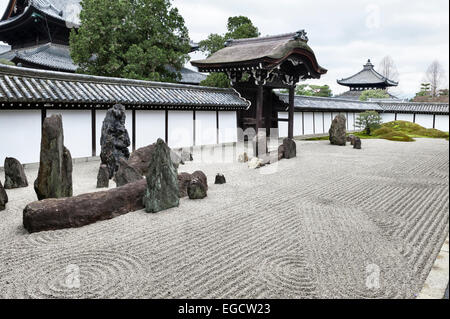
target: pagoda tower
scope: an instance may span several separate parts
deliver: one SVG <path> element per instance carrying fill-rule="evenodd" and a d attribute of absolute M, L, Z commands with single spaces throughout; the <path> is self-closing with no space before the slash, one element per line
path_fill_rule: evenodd
<path fill-rule="evenodd" d="M 349 91 L 346 92 L 338 96 L 340 98 L 353 99 L 358 100 L 362 92 L 366 90 L 385 90 L 390 87 L 396 87 L 399 83 L 385 77 L 379 73 L 374 69 L 374 66 L 369 59 L 367 63 L 363 67 L 361 71 L 347 78 L 342 79 L 337 81 L 338 84 L 349 87 Z M 392 100 L 397 98 L 391 95 Z"/>
<path fill-rule="evenodd" d="M 69 40 L 71 29 L 79 27 L 78 16 L 81 0 L 5 0 L 9 2 L 2 16 L 0 12 L 0 42 L 6 42 L 12 49 L 5 52 L 0 51 L 0 59 L 5 59 L 23 67 L 39 69 L 74 73 L 77 68 L 70 55 Z M 180 83 L 197 85 L 207 76 L 183 67 L 180 71 L 182 78 Z M 191 41 L 191 52 L 196 51 L 199 46 Z"/>

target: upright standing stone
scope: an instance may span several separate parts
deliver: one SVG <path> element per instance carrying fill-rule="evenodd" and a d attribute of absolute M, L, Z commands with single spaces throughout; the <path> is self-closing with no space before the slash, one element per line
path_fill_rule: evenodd
<path fill-rule="evenodd" d="M 109 109 L 103 122 L 101 140 L 100 139 L 101 147 L 101 153 L 100 155 L 102 163 L 108 166 L 110 179 L 112 178 L 119 167 L 120 158 L 128 159 L 130 155 L 128 148 L 131 145 L 129 136 L 125 126 L 126 115 L 125 114 L 125 106 L 117 104 L 113 106 L 113 108 Z"/>
<path fill-rule="evenodd" d="M 297 153 L 296 148 L 296 144 L 294 140 L 289 138 L 285 138 L 283 141 L 283 146 L 284 156 L 282 156 L 286 159 L 290 159 L 296 157 Z"/>
<path fill-rule="evenodd" d="M 0 181 L 0 211 L 5 210 L 6 206 L 6 204 L 8 201 L 8 197 L 6 192 L 4 188 L 3 187 L 2 183 Z"/>
<path fill-rule="evenodd" d="M 152 152 L 147 175 L 147 189 L 143 200 L 145 208 L 148 213 L 156 213 L 160 211 L 179 206 L 179 197 L 178 176 L 177 171 L 171 159 L 171 151 L 164 141 L 160 139 L 156 143 L 155 148 Z"/>
<path fill-rule="evenodd" d="M 64 145 L 64 141 L 62 121 L 62 118 L 60 114 L 47 117 L 44 121 L 42 131 L 40 161 L 38 176 L 34 184 L 35 191 L 39 200 L 50 198 L 72 197 L 72 160 L 70 152 Z"/>
<path fill-rule="evenodd" d="M 109 170 L 107 165 L 101 163 L 97 177 L 97 188 L 108 188 L 109 186 Z"/>
<path fill-rule="evenodd" d="M 215 178 L 215 184 L 224 184 L 226 183 L 226 179 L 224 175 L 219 173 L 218 173 Z"/>
<path fill-rule="evenodd" d="M 16 159 L 7 157 L 4 162 L 5 178 L 5 182 L 4 189 L 12 189 L 26 187 L 28 186 L 28 182 L 24 170 L 23 165 Z"/>
<path fill-rule="evenodd" d="M 360 137 L 355 137 L 354 139 L 353 148 L 356 149 L 361 149 L 361 141 Z"/>
<path fill-rule="evenodd" d="M 262 155 L 267 154 L 268 150 L 267 139 L 267 135 L 265 130 L 260 130 L 255 136 L 252 140 L 253 151 L 253 155 L 254 157 L 258 157 Z"/>
<path fill-rule="evenodd" d="M 329 139 L 331 143 L 331 144 L 345 146 L 346 144 L 346 117 L 342 114 L 338 114 L 332 122 L 329 132 Z"/>

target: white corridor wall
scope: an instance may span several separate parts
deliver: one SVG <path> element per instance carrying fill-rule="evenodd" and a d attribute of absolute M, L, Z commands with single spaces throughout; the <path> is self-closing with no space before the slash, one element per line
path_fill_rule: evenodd
<path fill-rule="evenodd" d="M 217 143 L 217 126 L 216 111 L 196 111 L 195 130 L 195 145 L 209 145 Z M 188 144 L 183 146 L 189 146 Z"/>
<path fill-rule="evenodd" d="M 449 116 L 447 115 L 436 115 L 435 118 L 435 128 L 442 131 L 449 132 Z"/>
<path fill-rule="evenodd" d="M 159 111 L 150 111 L 144 110 L 142 111 L 136 111 L 136 148 L 139 148 L 147 146 L 156 142 L 158 138 L 165 140 L 165 110 Z"/>
<path fill-rule="evenodd" d="M 38 162 L 39 158 L 41 134 L 41 112 L 37 110 L 16 111 L 0 110 L 0 167 L 4 167 L 4 161 L 6 157 L 13 157 L 17 159 L 22 163 L 31 163 Z"/>

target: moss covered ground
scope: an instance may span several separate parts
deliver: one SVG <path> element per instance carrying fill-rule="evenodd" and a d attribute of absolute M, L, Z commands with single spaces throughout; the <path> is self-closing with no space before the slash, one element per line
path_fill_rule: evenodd
<path fill-rule="evenodd" d="M 414 138 L 444 138 L 449 140 L 449 133 L 445 132 L 435 129 L 428 129 L 421 126 L 415 123 L 410 122 L 406 121 L 394 121 L 382 124 L 380 128 L 376 129 L 370 136 L 362 132 L 351 133 L 363 139 L 384 139 L 393 141 L 410 142 L 415 141 Z M 328 140 L 328 135 L 323 137 L 317 137 L 306 139 L 310 141 L 319 140 Z"/>

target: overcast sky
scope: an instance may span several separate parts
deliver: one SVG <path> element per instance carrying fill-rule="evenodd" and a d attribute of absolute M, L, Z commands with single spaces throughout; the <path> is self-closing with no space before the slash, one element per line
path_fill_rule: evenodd
<path fill-rule="evenodd" d="M 226 23 L 229 16 L 244 15 L 250 18 L 259 29 L 262 35 L 273 35 L 305 29 L 310 39 L 309 44 L 315 52 L 319 63 L 328 70 L 327 74 L 313 83 L 327 84 L 331 86 L 335 94 L 343 92 L 347 88 L 337 85 L 336 79 L 347 77 L 361 70 L 364 63 L 370 58 L 376 67 L 384 56 L 390 55 L 398 67 L 400 86 L 393 92 L 402 97 L 411 97 L 418 91 L 428 65 L 436 59 L 442 64 L 446 72 L 446 85 L 448 88 L 449 52 L 449 0 L 376 0 L 371 1 L 357 0 L 240 0 L 173 0 L 173 4 L 179 9 L 186 22 L 192 40 L 199 41 L 206 38 L 209 33 L 226 33 Z M 7 0 L 0 0 L 0 12 L 4 12 Z M 202 58 L 197 53 L 194 58 Z"/>
<path fill-rule="evenodd" d="M 192 40 L 197 41 L 204 39 L 210 33 L 225 33 L 228 16 L 244 15 L 250 18 L 259 29 L 262 35 L 272 35 L 305 29 L 309 37 L 309 44 L 315 52 L 319 63 L 329 72 L 316 82 L 330 85 L 336 94 L 348 90 L 336 83 L 336 79 L 347 77 L 361 70 L 363 65 L 370 58 L 376 67 L 383 56 L 390 55 L 398 68 L 400 85 L 394 92 L 402 97 L 411 96 L 419 90 L 421 81 L 429 64 L 436 58 L 446 70 L 446 86 L 448 86 L 449 54 L 449 0 L 391 0 L 383 1 L 345 0 L 339 1 L 325 0 L 173 0 L 174 5 L 178 7 L 186 22 Z"/>

